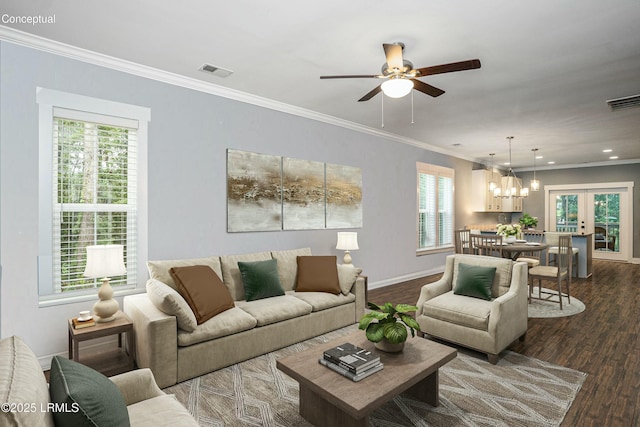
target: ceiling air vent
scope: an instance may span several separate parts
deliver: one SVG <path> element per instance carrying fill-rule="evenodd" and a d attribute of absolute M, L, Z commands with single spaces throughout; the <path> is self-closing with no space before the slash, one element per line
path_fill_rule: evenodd
<path fill-rule="evenodd" d="M 640 107 L 640 95 L 634 95 L 626 97 L 609 100 L 605 101 L 610 107 L 612 111 L 617 111 L 623 109 L 634 107 Z"/>
<path fill-rule="evenodd" d="M 208 64 L 204 64 L 198 69 L 201 71 L 213 74 L 214 75 L 223 78 L 225 78 L 229 76 L 234 72 L 223 68 Z"/>

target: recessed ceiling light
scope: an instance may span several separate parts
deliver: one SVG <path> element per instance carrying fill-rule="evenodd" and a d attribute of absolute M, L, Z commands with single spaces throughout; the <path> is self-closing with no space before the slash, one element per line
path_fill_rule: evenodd
<path fill-rule="evenodd" d="M 555 164 L 555 161 L 548 161 L 547 164 Z"/>
<path fill-rule="evenodd" d="M 603 149 L 602 152 L 607 153 L 609 153 L 613 151 L 612 149 Z"/>
<path fill-rule="evenodd" d="M 541 155 L 539 155 L 535 157 L 537 158 L 535 159 L 541 159 L 545 158 Z"/>
<path fill-rule="evenodd" d="M 506 166 L 510 165 L 510 162 L 506 162 L 504 163 L 502 164 Z"/>
<path fill-rule="evenodd" d="M 614 160 L 620 158 L 617 156 L 610 156 L 609 159 Z"/>

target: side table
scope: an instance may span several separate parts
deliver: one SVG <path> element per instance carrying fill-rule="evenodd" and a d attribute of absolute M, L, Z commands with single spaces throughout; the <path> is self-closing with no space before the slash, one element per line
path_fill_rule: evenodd
<path fill-rule="evenodd" d="M 68 319 L 68 333 L 69 359 L 76 361 L 91 367 L 107 376 L 111 376 L 126 372 L 134 369 L 134 352 L 133 323 L 129 317 L 120 310 L 115 314 L 116 320 L 106 323 L 98 323 L 94 326 L 80 329 L 74 329 L 72 319 Z M 118 346 L 116 349 L 104 352 L 97 352 L 80 356 L 79 347 L 80 342 L 99 338 L 116 334 L 118 335 Z M 126 346 L 123 348 L 122 333 L 126 334 Z"/>

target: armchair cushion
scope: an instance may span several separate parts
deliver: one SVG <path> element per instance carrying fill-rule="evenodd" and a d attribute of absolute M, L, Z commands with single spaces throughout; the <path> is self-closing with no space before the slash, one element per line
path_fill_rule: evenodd
<path fill-rule="evenodd" d="M 483 331 L 487 331 L 492 305 L 492 301 L 482 300 L 477 298 L 458 295 L 449 292 L 432 299 L 426 302 L 423 309 L 424 315 L 446 322 Z"/>
<path fill-rule="evenodd" d="M 53 356 L 50 374 L 50 389 L 51 401 L 56 404 L 64 405 L 70 410 L 54 412 L 54 419 L 56 426 L 61 427 L 68 426 L 73 427 L 88 426 L 86 427 L 101 426 L 126 427 L 130 425 L 127 407 L 123 395 L 115 384 L 102 374 L 86 366 L 59 356 Z"/>
<path fill-rule="evenodd" d="M 454 294 L 483 299 L 486 300 L 491 300 L 492 295 L 491 290 L 496 271 L 496 267 L 473 266 L 461 262 L 458 266 L 458 273 L 456 282 L 453 290 Z"/>

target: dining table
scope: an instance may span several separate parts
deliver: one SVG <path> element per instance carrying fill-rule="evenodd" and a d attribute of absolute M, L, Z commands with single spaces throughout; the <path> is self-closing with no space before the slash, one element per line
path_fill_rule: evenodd
<path fill-rule="evenodd" d="M 529 242 L 521 241 L 517 241 L 513 243 L 503 243 L 502 250 L 504 257 L 508 257 L 515 261 L 520 257 L 523 252 L 540 252 L 548 248 L 550 246 L 545 243 Z"/>

